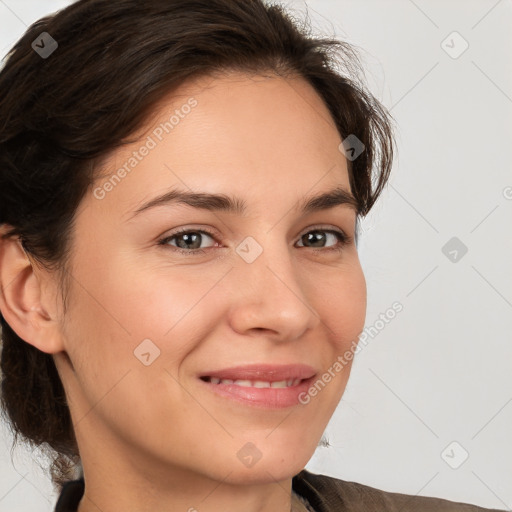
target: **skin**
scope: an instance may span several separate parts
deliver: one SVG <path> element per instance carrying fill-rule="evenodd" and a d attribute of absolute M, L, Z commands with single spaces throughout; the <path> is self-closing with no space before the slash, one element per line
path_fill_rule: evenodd
<path fill-rule="evenodd" d="M 21 338 L 53 356 L 67 394 L 85 474 L 86 488 L 79 512 L 179 510 L 188 511 L 244 510 L 250 512 L 290 511 L 292 477 L 305 467 L 345 390 L 351 367 L 350 361 L 309 403 L 279 410 L 245 406 L 205 390 L 196 377 L 201 371 L 251 363 L 306 363 L 322 374 L 356 341 L 363 328 L 366 311 L 366 284 L 353 238 L 357 213 L 346 205 L 302 216 L 292 209 L 302 199 L 340 186 L 350 191 L 347 161 L 338 148 L 342 140 L 325 105 L 311 86 L 300 78 L 230 74 L 191 81 L 160 103 L 150 123 L 141 130 L 144 137 L 192 96 L 199 103 L 122 181 L 99 201 L 90 190 L 77 210 L 69 271 L 72 276 L 68 311 L 64 316 L 57 279 L 25 254 L 18 241 L 5 241 L 0 252 L 1 311 Z M 247 216 L 201 210 L 178 204 L 156 207 L 129 219 L 133 212 L 144 202 L 177 185 L 190 190 L 230 194 L 246 200 Z M 212 229 L 218 236 L 201 235 L 200 246 L 206 253 L 196 256 L 176 252 L 182 237 L 160 247 L 157 242 L 179 228 Z M 106 177 L 120 168 L 144 140 L 116 149 L 105 163 Z M 249 264 L 234 250 L 248 235 L 254 238 L 264 251 Z M 147 367 L 133 353 L 142 340 L 150 338 L 161 354 Z M 236 454 L 249 441 L 261 451 L 261 460 L 246 468 Z M 340 252 L 325 249 L 339 243 L 328 229 L 340 229 L 353 239 Z M 312 245 L 302 236 L 321 225 L 326 235 L 324 244 Z"/>

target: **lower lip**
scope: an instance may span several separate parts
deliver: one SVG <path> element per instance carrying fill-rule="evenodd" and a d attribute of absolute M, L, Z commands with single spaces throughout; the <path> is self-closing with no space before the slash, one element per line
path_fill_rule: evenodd
<path fill-rule="evenodd" d="M 299 398 L 302 393 L 306 393 L 314 379 L 314 376 L 310 378 L 302 381 L 297 385 L 284 388 L 261 388 L 240 386 L 233 384 L 215 384 L 200 379 L 198 380 L 216 394 L 233 400 L 245 405 L 268 409 L 280 409 L 295 406 L 300 403 Z"/>

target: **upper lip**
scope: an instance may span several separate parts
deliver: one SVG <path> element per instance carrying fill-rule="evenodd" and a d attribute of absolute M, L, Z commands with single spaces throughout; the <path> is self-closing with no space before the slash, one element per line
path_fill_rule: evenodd
<path fill-rule="evenodd" d="M 253 364 L 251 365 L 239 366 L 210 371 L 202 373 L 199 377 L 213 377 L 221 379 L 243 380 L 273 382 L 294 379 L 307 379 L 315 375 L 316 371 L 310 366 L 302 364 L 270 365 L 272 364 Z"/>

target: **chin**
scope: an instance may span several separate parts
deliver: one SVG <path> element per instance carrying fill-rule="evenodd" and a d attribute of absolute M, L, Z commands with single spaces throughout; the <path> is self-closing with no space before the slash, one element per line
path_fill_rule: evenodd
<path fill-rule="evenodd" d="M 295 465 L 283 463 L 281 466 L 277 467 L 272 463 L 265 464 L 261 461 L 251 468 L 239 468 L 231 472 L 226 479 L 224 475 L 216 479 L 221 479 L 224 483 L 234 485 L 261 484 L 265 484 L 284 481 L 292 478 L 306 466 L 302 464 Z"/>
<path fill-rule="evenodd" d="M 259 452 L 253 447 L 248 444 L 240 450 L 236 457 L 235 467 L 227 468 L 232 471 L 227 480 L 233 483 L 246 484 L 249 482 L 256 484 L 262 484 L 277 481 L 283 481 L 291 478 L 301 471 L 306 465 L 314 453 L 317 443 L 312 442 L 312 449 L 309 450 L 304 446 L 303 441 L 299 440 L 300 446 L 295 445 L 288 450 L 278 449 L 273 450 L 270 446 L 265 450 L 267 454 Z M 253 457 L 251 461 L 251 454 Z"/>

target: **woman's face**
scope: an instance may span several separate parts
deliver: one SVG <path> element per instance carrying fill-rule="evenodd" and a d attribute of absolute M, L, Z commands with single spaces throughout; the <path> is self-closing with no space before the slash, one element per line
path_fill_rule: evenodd
<path fill-rule="evenodd" d="M 341 139 L 325 106 L 310 85 L 300 79 L 233 74 L 189 83 L 160 107 L 139 141 L 116 150 L 105 164 L 102 178 L 96 182 L 77 210 L 72 250 L 70 306 L 62 325 L 62 351 L 54 356 L 67 393 L 85 472 L 100 474 L 131 467 L 154 479 L 170 472 L 192 474 L 227 482 L 268 481 L 288 478 L 306 466 L 345 389 L 351 365 L 346 359 L 341 371 L 333 371 L 337 360 L 356 343 L 364 325 L 367 291 L 354 240 L 356 213 L 350 203 L 336 201 L 302 210 L 309 198 L 340 188 L 351 194 L 345 156 L 339 148 Z M 250 383 L 207 383 L 201 378 L 226 369 L 249 365 L 302 365 L 285 374 L 243 372 L 234 376 Z M 187 194 L 219 194 L 245 206 L 244 213 L 224 208 L 225 200 L 196 200 L 192 205 L 171 200 L 146 209 L 142 206 L 165 193 L 178 190 Z M 268 389 L 266 383 L 295 377 L 311 379 L 301 386 Z M 311 396 L 306 391 L 319 379 L 324 381 Z M 337 236 L 338 230 L 351 238 L 345 246 Z M 174 235 L 180 229 L 189 234 Z"/>

